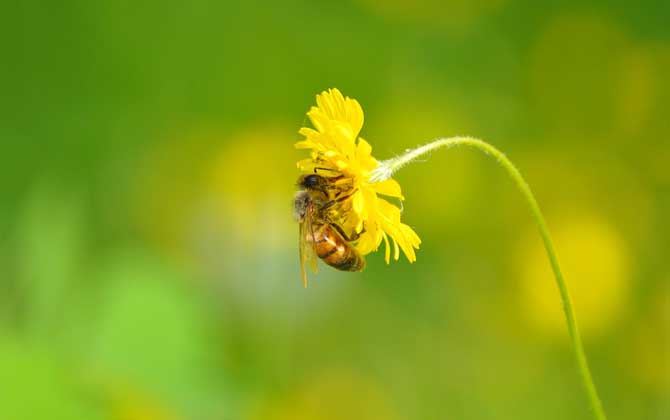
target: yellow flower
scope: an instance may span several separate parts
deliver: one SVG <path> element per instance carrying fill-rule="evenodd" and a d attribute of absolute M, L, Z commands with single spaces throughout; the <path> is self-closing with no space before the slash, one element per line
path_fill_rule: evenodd
<path fill-rule="evenodd" d="M 356 100 L 343 96 L 338 89 L 330 89 L 317 96 L 317 105 L 307 113 L 315 129 L 304 127 L 299 131 L 306 139 L 295 144 L 298 149 L 311 149 L 311 158 L 299 161 L 297 165 L 302 172 L 312 174 L 316 172 L 325 177 L 342 177 L 337 181 L 342 185 L 351 182 L 351 197 L 334 207 L 329 215 L 332 221 L 340 225 L 350 237 L 358 237 L 354 245 L 363 256 L 377 250 L 383 239 L 385 243 L 385 260 L 389 264 L 391 252 L 390 238 L 394 248 L 394 259 L 398 261 L 401 249 L 411 263 L 416 260 L 415 249 L 419 248 L 421 240 L 411 227 L 401 222 L 401 209 L 378 195 L 393 197 L 399 200 L 404 200 L 400 186 L 395 180 L 389 179 L 374 183 L 370 181 L 371 172 L 378 166 L 378 162 L 371 154 L 371 146 L 362 138 L 358 137 L 364 121 L 362 108 Z"/>

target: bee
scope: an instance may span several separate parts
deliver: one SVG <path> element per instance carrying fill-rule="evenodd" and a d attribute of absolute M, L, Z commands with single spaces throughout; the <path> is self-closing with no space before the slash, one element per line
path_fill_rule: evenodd
<path fill-rule="evenodd" d="M 302 189 L 296 193 L 294 200 L 294 217 L 299 223 L 299 243 L 301 274 L 303 285 L 307 286 L 306 265 L 309 265 L 313 272 L 317 271 L 317 256 L 327 264 L 339 270 L 355 272 L 362 271 L 366 265 L 363 257 L 354 247 L 351 242 L 357 239 L 358 235 L 354 237 L 348 237 L 339 225 L 330 221 L 328 217 L 328 209 L 333 206 L 351 197 L 352 193 L 346 194 L 350 187 L 344 187 L 338 183 L 341 177 L 329 178 L 314 174 L 300 176 L 298 180 L 298 186 Z"/>

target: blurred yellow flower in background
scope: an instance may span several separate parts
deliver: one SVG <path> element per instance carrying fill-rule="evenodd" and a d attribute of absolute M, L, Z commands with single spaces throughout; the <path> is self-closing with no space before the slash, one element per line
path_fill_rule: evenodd
<path fill-rule="evenodd" d="M 553 237 L 559 252 L 558 257 L 564 272 L 565 278 L 572 296 L 581 331 L 586 335 L 599 335 L 606 332 L 619 318 L 624 308 L 630 285 L 629 255 L 626 244 L 618 231 L 607 222 L 594 216 L 576 216 L 556 225 Z M 555 298 L 556 288 L 550 269 L 545 260 L 544 252 L 540 241 L 528 238 L 520 258 L 522 289 L 523 309 L 527 314 L 529 321 L 540 331 L 553 334 L 563 334 L 565 320 L 560 304 Z"/>
<path fill-rule="evenodd" d="M 419 248 L 421 240 L 411 227 L 401 222 L 401 209 L 378 196 L 382 195 L 403 200 L 400 185 L 393 179 L 375 183 L 370 182 L 371 171 L 377 167 L 378 162 L 371 154 L 371 147 L 368 142 L 358 136 L 363 125 L 364 118 L 362 108 L 356 100 L 343 96 L 338 89 L 330 89 L 317 96 L 317 105 L 307 113 L 315 129 L 304 127 L 299 131 L 306 139 L 295 144 L 298 149 L 311 149 L 311 158 L 299 161 L 297 165 L 300 170 L 308 174 L 320 172 L 324 177 L 343 177 L 338 183 L 350 182 L 352 186 L 352 197 L 332 209 L 331 218 L 349 234 L 355 233 L 361 235 L 355 244 L 356 249 L 364 255 L 377 250 L 383 239 L 385 243 L 385 262 L 390 263 L 390 250 L 389 235 L 394 247 L 394 259 L 398 261 L 401 248 L 410 262 L 416 261 L 415 249 Z"/>
<path fill-rule="evenodd" d="M 174 412 L 160 401 L 128 385 L 110 390 L 112 399 L 111 403 L 112 407 L 111 413 L 114 420 L 143 420 L 147 419 L 158 420 L 176 420 L 184 418 Z"/>
<path fill-rule="evenodd" d="M 275 123 L 262 123 L 251 129 L 241 130 L 230 135 L 231 142 L 212 153 L 206 183 L 214 210 L 210 223 L 216 223 L 220 228 L 220 235 L 226 241 L 233 239 L 236 247 L 242 247 L 248 252 L 258 252 L 258 236 L 263 235 L 263 247 L 277 251 L 286 248 L 295 241 L 291 234 L 293 227 L 289 218 L 285 217 L 287 201 L 292 189 L 290 182 L 293 176 L 292 170 L 285 162 L 294 158 L 295 153 L 285 148 L 281 143 L 273 142 L 273 138 L 284 138 L 290 135 L 290 129 Z M 254 172 L 254 176 L 249 176 L 250 167 Z M 266 152 L 259 155 L 258 150 Z"/>
<path fill-rule="evenodd" d="M 398 418 L 395 408 L 383 386 L 371 378 L 356 372 L 339 369 L 338 371 L 325 371 L 307 381 L 280 398 L 275 400 L 262 400 L 246 418 L 252 420 L 328 420 L 345 419 L 368 420 L 392 420 Z"/>

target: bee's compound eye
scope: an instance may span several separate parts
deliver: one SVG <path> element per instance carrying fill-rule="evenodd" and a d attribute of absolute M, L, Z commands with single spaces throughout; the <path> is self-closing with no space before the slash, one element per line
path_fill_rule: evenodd
<path fill-rule="evenodd" d="M 303 185 L 306 187 L 314 187 L 320 185 L 321 176 L 317 175 L 307 175 L 303 180 Z"/>

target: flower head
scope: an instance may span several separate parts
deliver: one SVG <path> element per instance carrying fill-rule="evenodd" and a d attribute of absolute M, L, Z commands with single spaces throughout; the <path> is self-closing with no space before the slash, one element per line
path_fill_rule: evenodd
<path fill-rule="evenodd" d="M 416 260 L 415 249 L 419 249 L 420 239 L 410 226 L 401 222 L 401 209 L 380 196 L 385 196 L 404 201 L 400 186 L 394 179 L 386 179 L 380 182 L 372 182 L 369 178 L 378 165 L 378 161 L 371 155 L 371 145 L 359 136 L 364 120 L 362 108 L 356 100 L 343 96 L 338 89 L 331 89 L 317 95 L 317 106 L 311 108 L 307 114 L 315 128 L 302 127 L 299 132 L 306 138 L 297 143 L 295 148 L 311 150 L 311 157 L 298 162 L 297 167 L 305 173 L 319 173 L 323 176 L 337 178 L 340 185 L 346 185 L 349 197 L 330 209 L 329 218 L 343 229 L 348 236 L 357 238 L 354 245 L 359 252 L 364 255 L 377 250 L 383 239 L 385 243 L 385 259 L 388 264 L 390 260 L 392 241 L 394 250 L 394 259 L 398 261 L 401 249 L 411 263 Z"/>

